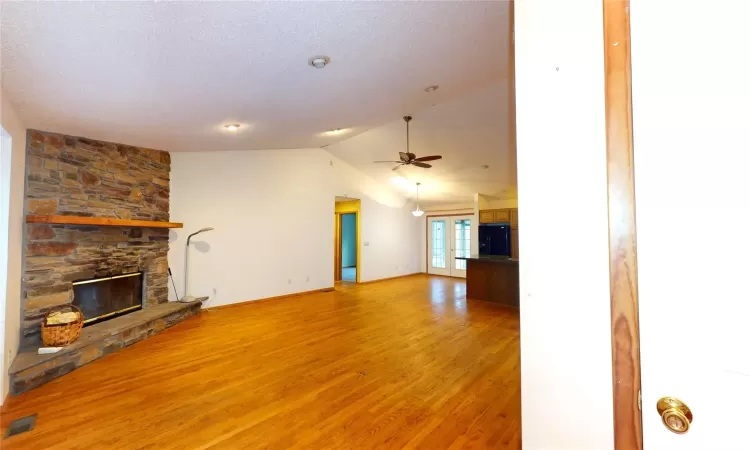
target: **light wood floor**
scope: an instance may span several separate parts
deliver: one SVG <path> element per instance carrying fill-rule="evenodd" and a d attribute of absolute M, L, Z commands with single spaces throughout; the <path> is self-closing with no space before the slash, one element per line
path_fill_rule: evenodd
<path fill-rule="evenodd" d="M 3 431 L 11 419 L 38 412 L 36 430 L 0 442 L 1 449 L 275 449 L 520 448 L 520 378 L 518 313 L 487 303 L 465 299 L 465 281 L 420 275 L 370 284 L 336 286 L 338 290 L 208 311 L 165 332 L 99 360 L 43 386 L 7 401 L 2 418 Z"/>

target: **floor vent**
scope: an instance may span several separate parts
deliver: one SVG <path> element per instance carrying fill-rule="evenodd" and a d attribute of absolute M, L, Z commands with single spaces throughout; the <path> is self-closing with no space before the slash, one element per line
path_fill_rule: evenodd
<path fill-rule="evenodd" d="M 6 430 L 4 437 L 4 439 L 10 438 L 10 437 L 33 430 L 34 428 L 37 416 L 36 414 L 20 418 L 11 422 Z"/>

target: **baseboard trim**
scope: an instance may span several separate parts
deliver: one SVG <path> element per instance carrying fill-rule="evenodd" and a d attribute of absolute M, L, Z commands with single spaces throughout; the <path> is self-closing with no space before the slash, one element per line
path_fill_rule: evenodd
<path fill-rule="evenodd" d="M 264 298 L 253 300 L 249 300 L 235 303 L 204 308 L 204 311 L 214 311 L 234 307 L 242 306 L 275 300 L 280 300 L 280 299 L 296 297 L 304 295 L 325 292 L 331 292 L 335 290 L 333 286 L 330 287 L 288 294 Z"/>
<path fill-rule="evenodd" d="M 385 281 L 403 278 L 421 275 L 424 275 L 424 272 L 416 272 L 411 274 L 401 275 L 397 276 L 365 281 L 358 282 L 357 284 L 361 285 L 366 284 L 370 284 Z"/>

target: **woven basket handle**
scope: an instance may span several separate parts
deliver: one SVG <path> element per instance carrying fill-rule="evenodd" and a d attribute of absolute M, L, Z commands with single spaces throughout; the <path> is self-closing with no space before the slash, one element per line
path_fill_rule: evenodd
<path fill-rule="evenodd" d="M 69 311 L 77 312 L 80 320 L 83 320 L 84 318 L 82 311 L 76 306 L 72 304 L 66 304 L 68 305 L 63 305 L 55 307 L 49 310 L 44 316 L 43 323 L 48 326 L 53 326 L 48 324 L 48 319 L 51 314 L 57 312 L 66 312 L 66 310 L 71 310 Z"/>

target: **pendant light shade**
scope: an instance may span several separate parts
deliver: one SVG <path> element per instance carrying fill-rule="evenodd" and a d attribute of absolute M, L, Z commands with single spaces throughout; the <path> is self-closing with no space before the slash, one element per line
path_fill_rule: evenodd
<path fill-rule="evenodd" d="M 416 183 L 417 189 L 417 208 L 411 213 L 416 217 L 421 217 L 424 213 L 425 212 L 421 210 L 419 206 L 419 185 L 422 184 L 418 182 Z"/>

